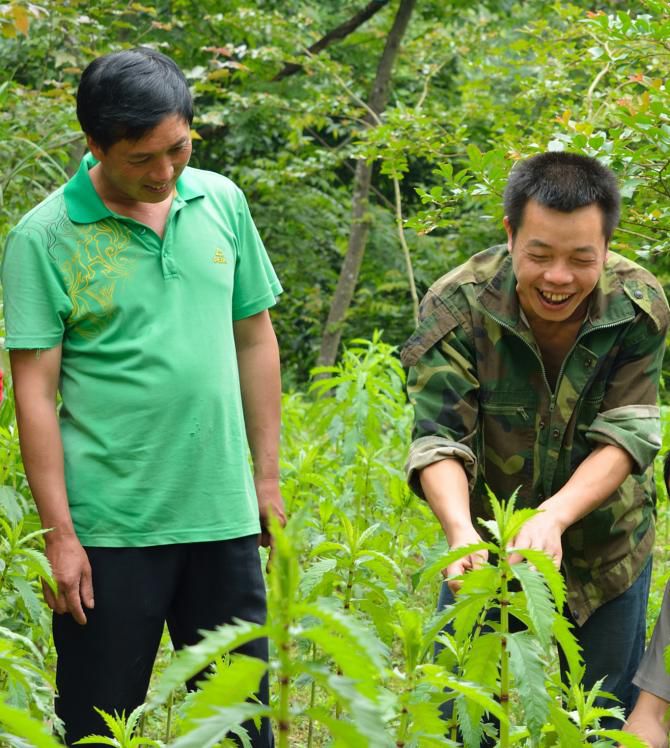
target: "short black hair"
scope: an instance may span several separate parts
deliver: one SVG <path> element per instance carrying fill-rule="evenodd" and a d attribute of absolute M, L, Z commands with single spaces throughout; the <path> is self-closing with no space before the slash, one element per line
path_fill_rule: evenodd
<path fill-rule="evenodd" d="M 138 140 L 155 127 L 167 116 L 177 114 L 191 125 L 193 117 L 193 103 L 185 76 L 173 60 L 165 55 L 147 47 L 140 47 L 100 56 L 91 62 L 83 72 L 77 92 L 77 115 L 82 129 L 103 151 L 122 139 Z"/>
<path fill-rule="evenodd" d="M 529 200 L 534 200 L 542 206 L 568 213 L 595 203 L 601 208 L 603 216 L 603 232 L 607 243 L 619 221 L 620 207 L 620 194 L 616 178 L 612 171 L 594 158 L 569 152 L 548 152 L 533 156 L 516 164 L 511 171 L 504 193 L 503 204 L 514 237 L 522 223 L 524 208 Z"/>
<path fill-rule="evenodd" d="M 663 461 L 663 474 L 665 486 L 670 494 L 670 450 L 665 455 Z"/>

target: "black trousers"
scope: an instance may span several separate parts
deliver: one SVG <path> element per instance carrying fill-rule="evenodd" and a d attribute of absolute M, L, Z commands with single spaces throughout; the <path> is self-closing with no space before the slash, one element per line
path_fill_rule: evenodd
<path fill-rule="evenodd" d="M 196 643 L 200 638 L 198 630 L 210 630 L 235 618 L 263 624 L 266 617 L 265 589 L 257 546 L 257 535 L 230 540 L 137 548 L 86 548 L 92 568 L 95 607 L 87 612 L 87 624 L 80 627 L 69 614 L 53 616 L 53 634 L 58 657 L 56 677 L 57 690 L 56 712 L 65 724 L 67 746 L 90 733 L 107 735 L 106 727 L 94 706 L 111 713 L 124 710 L 127 715 L 144 701 L 165 622 L 176 649 Z M 254 748 L 271 748 L 274 744 L 268 720 L 264 720 L 260 732 L 252 723 L 246 724 Z M 268 661 L 268 640 L 258 639 L 241 648 L 242 653 Z M 258 697 L 268 704 L 268 682 L 265 676 Z"/>

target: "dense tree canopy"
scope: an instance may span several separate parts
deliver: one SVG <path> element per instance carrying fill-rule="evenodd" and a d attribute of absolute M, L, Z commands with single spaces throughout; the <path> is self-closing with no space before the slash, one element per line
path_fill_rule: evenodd
<path fill-rule="evenodd" d="M 393 68 L 388 105 L 371 121 L 368 100 L 380 58 L 400 5 L 396 2 L 313 2 L 309 0 L 208 3 L 179 0 L 142 4 L 54 2 L 41 6 L 15 1 L 0 6 L 1 113 L 0 118 L 2 237 L 17 218 L 71 174 L 84 148 L 73 110 L 73 94 L 81 70 L 96 54 L 141 43 L 155 46 L 173 56 L 187 73 L 196 101 L 194 164 L 230 175 L 247 192 L 254 216 L 287 291 L 275 315 L 289 382 L 303 380 L 316 359 L 352 225 L 351 213 L 356 160 L 363 159 L 373 167 L 370 199 L 364 217 L 371 224 L 359 280 L 341 330 L 344 340 L 382 328 L 387 340 L 400 344 L 413 326 L 413 280 L 420 295 L 434 278 L 472 253 L 502 239 L 500 191 L 515 159 L 550 147 L 593 154 L 612 166 L 621 177 L 625 199 L 623 222 L 612 247 L 638 258 L 664 278 L 667 266 L 664 250 L 670 227 L 669 177 L 670 131 L 666 69 L 670 14 L 666 2 L 610 3 L 479 2 L 419 2 L 414 9 Z M 402 225 L 403 247 L 396 227 Z"/>
<path fill-rule="evenodd" d="M 186 72 L 195 100 L 193 165 L 223 173 L 241 185 L 286 292 L 273 314 L 284 361 L 282 491 L 292 520 L 279 537 L 268 591 L 274 721 L 280 746 L 458 745 L 456 723 L 449 723 L 449 742 L 438 710 L 448 686 L 457 702 L 458 725 L 468 745 L 478 745 L 485 713 L 495 714 L 516 745 L 594 745 L 601 713 L 582 686 L 579 653 L 566 621 L 559 614 L 565 592 L 552 562 L 538 553 L 516 567 L 517 585 L 509 598 L 508 542 L 533 510 L 496 505 L 496 564 L 471 575 L 473 596 L 433 617 L 435 590 L 448 559 L 439 527 L 426 504 L 411 496 L 402 469 L 412 424 L 396 349 L 413 330 L 417 299 L 440 274 L 503 238 L 501 196 L 507 176 L 517 159 L 551 148 L 596 155 L 620 176 L 624 200 L 622 221 L 611 246 L 649 268 L 667 285 L 670 280 L 670 101 L 666 67 L 670 51 L 670 7 L 667 0 L 554 0 L 126 0 L 50 0 L 44 3 L 10 0 L 0 3 L 0 258 L 6 234 L 18 219 L 74 173 L 86 146 L 75 117 L 74 94 L 82 69 L 99 54 L 143 44 L 171 55 Z M 12 396 L 0 406 L 0 744 L 53 747 L 53 652 L 48 611 L 39 598 L 39 585 L 52 581 L 19 450 Z M 224 734 L 263 707 L 246 701 L 263 664 L 224 658 L 250 632 L 247 626 L 224 627 L 166 669 L 166 651 L 157 669 L 166 671 L 138 730 L 180 747 L 220 744 Z M 326 399 L 303 394 L 310 369 L 317 363 L 345 258 L 364 224 L 352 295 L 332 319 L 329 334 L 349 344 L 311 393 L 336 392 Z M 528 626 L 505 641 L 484 632 L 470 638 L 471 623 L 499 601 Z M 172 718 L 173 689 L 214 659 L 216 672 L 197 696 L 181 704 L 177 727 Z M 567 695 L 546 667 L 552 640 L 562 646 L 573 679 Z M 456 629 L 436 663 L 431 655 L 437 633 L 450 616 Z M 670 513 L 659 508 L 660 537 L 670 538 Z M 378 95 L 383 61 L 390 62 L 387 88 Z M 11 393 L 6 355 L 0 349 L 0 365 Z M 128 734 L 114 745 L 138 745 Z M 649 620 L 661 602 L 655 593 Z M 5 328 L 0 304 L 0 344 Z"/>

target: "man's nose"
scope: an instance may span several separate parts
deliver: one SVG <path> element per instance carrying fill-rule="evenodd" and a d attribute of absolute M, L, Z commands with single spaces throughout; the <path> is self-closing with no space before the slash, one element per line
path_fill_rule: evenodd
<path fill-rule="evenodd" d="M 546 269 L 544 276 L 545 280 L 549 283 L 557 285 L 566 285 L 572 282 L 574 277 L 572 272 L 566 264 L 562 263 L 553 263 L 550 267 Z"/>
<path fill-rule="evenodd" d="M 169 158 L 164 158 L 159 160 L 154 164 L 150 174 L 151 179 L 156 182 L 166 182 L 173 178 L 174 170 L 174 166 Z"/>

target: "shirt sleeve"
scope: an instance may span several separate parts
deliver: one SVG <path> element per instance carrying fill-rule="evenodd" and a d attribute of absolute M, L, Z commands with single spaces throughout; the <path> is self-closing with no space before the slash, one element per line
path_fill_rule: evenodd
<path fill-rule="evenodd" d="M 652 318 L 642 313 L 627 333 L 614 366 L 600 412 L 586 431 L 586 438 L 595 443 L 619 446 L 630 454 L 634 462 L 633 473 L 642 474 L 652 462 L 661 446 L 660 410 L 657 404 L 658 390 L 667 330 L 667 315 L 659 327 Z"/>
<path fill-rule="evenodd" d="M 633 680 L 638 687 L 663 699 L 670 702 L 670 676 L 666 670 L 664 654 L 666 649 L 670 644 L 670 581 L 666 585 L 660 613 L 653 632 L 651 640 L 645 652 L 639 668 Z"/>
<path fill-rule="evenodd" d="M 37 228 L 15 228 L 9 235 L 6 243 L 1 272 L 6 330 L 5 349 L 48 349 L 60 344 L 63 338 L 66 320 L 72 311 L 72 304 L 66 290 L 64 280 L 50 251 L 47 239 Z"/>
<path fill-rule="evenodd" d="M 274 305 L 282 290 L 281 286 L 253 221 L 244 195 L 238 189 L 238 201 L 236 217 L 236 229 L 238 244 L 232 306 L 233 319 L 238 320 L 251 316 Z"/>
<path fill-rule="evenodd" d="M 472 489 L 477 473 L 477 460 L 474 448 L 477 428 L 479 386 L 471 341 L 456 317 L 443 309 L 424 318 L 403 351 L 403 361 L 408 364 L 407 392 L 414 409 L 413 437 L 406 466 L 408 482 L 413 492 L 424 499 L 418 473 L 430 464 L 445 459 L 461 459 Z M 444 335 L 436 343 L 432 342 L 439 334 Z"/>

